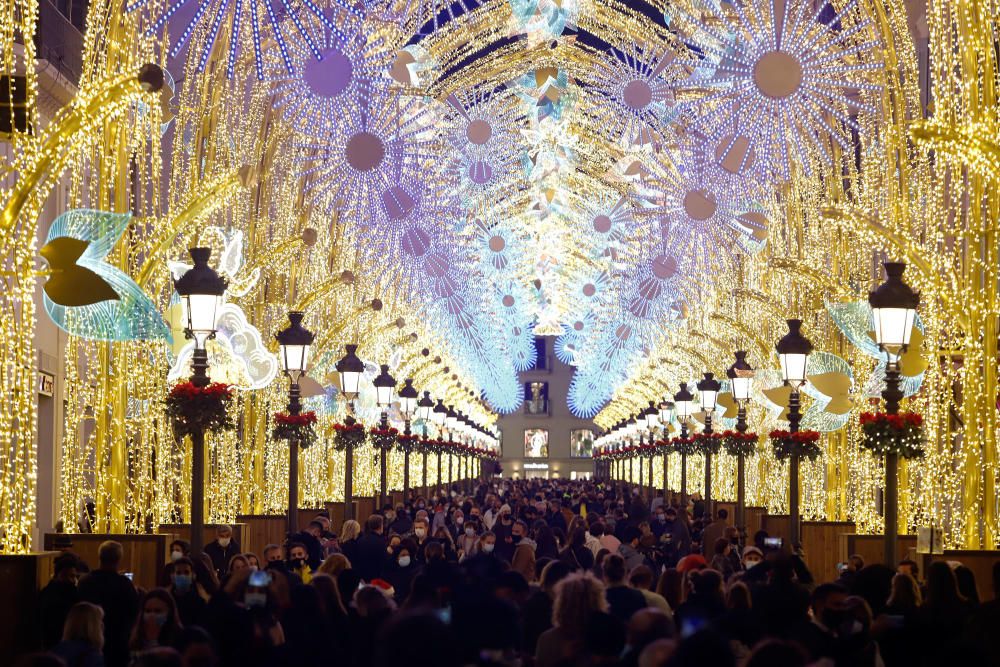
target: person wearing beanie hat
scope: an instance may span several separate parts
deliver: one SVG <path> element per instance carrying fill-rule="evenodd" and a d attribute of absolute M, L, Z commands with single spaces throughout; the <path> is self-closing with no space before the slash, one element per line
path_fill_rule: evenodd
<path fill-rule="evenodd" d="M 744 548 L 742 556 L 742 562 L 745 569 L 750 570 L 764 560 L 763 552 L 759 548 L 753 545 L 749 545 Z"/>

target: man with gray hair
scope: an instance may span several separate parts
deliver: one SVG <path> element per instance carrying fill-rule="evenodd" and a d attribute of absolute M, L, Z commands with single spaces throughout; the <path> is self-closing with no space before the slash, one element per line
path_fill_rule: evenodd
<path fill-rule="evenodd" d="M 216 539 L 205 546 L 204 551 L 212 560 L 213 568 L 220 579 L 227 573 L 230 559 L 241 552 L 239 543 L 233 537 L 233 531 L 231 526 L 224 524 L 219 524 L 216 528 Z"/>

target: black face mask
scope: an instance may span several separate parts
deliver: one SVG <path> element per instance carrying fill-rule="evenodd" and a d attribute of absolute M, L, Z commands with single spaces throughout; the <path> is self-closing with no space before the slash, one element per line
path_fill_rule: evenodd
<path fill-rule="evenodd" d="M 516 535 L 512 534 L 511 538 L 513 543 L 515 544 L 519 543 L 522 539 L 522 535 Z"/>

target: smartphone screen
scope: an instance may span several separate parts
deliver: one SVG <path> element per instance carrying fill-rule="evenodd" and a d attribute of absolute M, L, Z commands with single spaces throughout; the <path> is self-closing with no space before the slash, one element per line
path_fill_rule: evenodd
<path fill-rule="evenodd" d="M 131 581 L 133 581 L 134 574 L 131 572 L 125 572 L 124 575 L 126 577 Z"/>

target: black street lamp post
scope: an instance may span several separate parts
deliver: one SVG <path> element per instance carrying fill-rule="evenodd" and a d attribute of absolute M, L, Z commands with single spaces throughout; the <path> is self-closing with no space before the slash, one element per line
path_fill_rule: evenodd
<path fill-rule="evenodd" d="M 746 405 L 750 399 L 752 380 L 754 371 L 746 360 L 747 351 L 740 350 L 735 352 L 736 361 L 727 371 L 733 397 L 738 406 L 736 430 L 742 434 L 748 431 Z M 746 526 L 745 513 L 745 457 L 741 450 L 737 458 L 737 490 L 736 525 L 743 532 Z"/>
<path fill-rule="evenodd" d="M 379 428 L 385 432 L 389 427 L 388 418 L 388 411 L 394 397 L 396 381 L 390 374 L 388 365 L 382 363 L 379 375 L 374 378 L 373 383 L 376 390 L 376 402 L 381 411 Z M 387 459 L 391 444 L 389 437 L 378 437 L 380 469 L 380 485 L 379 500 L 375 509 L 379 512 L 388 500 L 388 474 Z"/>
<path fill-rule="evenodd" d="M 674 402 L 676 413 L 681 425 L 680 436 L 682 439 L 688 437 L 687 421 L 691 414 L 694 397 L 689 390 L 686 383 L 682 383 L 680 391 L 674 395 Z M 681 451 L 681 508 L 686 512 L 687 500 L 687 452 L 686 445 Z"/>
<path fill-rule="evenodd" d="M 190 380 L 193 385 L 200 388 L 209 385 L 207 341 L 215 337 L 217 312 L 227 287 L 227 281 L 208 265 L 211 248 L 190 248 L 189 252 L 194 266 L 174 282 L 175 289 L 181 298 L 184 313 L 185 337 L 194 340 L 195 344 L 192 360 L 192 375 Z M 200 554 L 204 545 L 204 467 L 205 463 L 204 432 L 200 430 L 191 434 L 192 448 L 192 475 L 190 520 L 191 528 L 191 549 L 194 554 Z"/>
<path fill-rule="evenodd" d="M 716 407 L 718 394 L 721 389 L 721 383 L 715 379 L 713 374 L 705 372 L 702 380 L 696 385 L 700 395 L 701 405 L 706 415 L 704 433 L 709 435 L 713 434 L 712 420 Z M 712 454 L 707 443 L 704 452 L 705 465 L 704 482 L 704 491 L 705 513 L 709 518 L 714 515 L 712 504 Z"/>
<path fill-rule="evenodd" d="M 289 415 L 296 416 L 301 413 L 301 394 L 299 382 L 306 371 L 310 346 L 314 339 L 314 334 L 302 326 L 303 312 L 293 311 L 288 314 L 290 325 L 275 335 L 279 345 L 279 359 L 283 371 L 290 379 L 288 410 Z M 289 438 L 289 466 L 287 532 L 292 535 L 298 531 L 298 468 L 299 442 Z"/>
<path fill-rule="evenodd" d="M 364 362 L 356 354 L 357 344 L 347 344 L 345 356 L 336 363 L 335 368 L 339 375 L 341 391 L 350 406 L 358 396 L 361 378 L 365 370 Z M 344 513 L 345 519 L 354 519 L 353 494 L 353 445 L 349 443 L 345 448 Z M 354 421 L 349 415 L 346 421 L 349 425 Z"/>
<path fill-rule="evenodd" d="M 886 406 L 886 413 L 892 415 L 898 414 L 903 394 L 901 390 L 900 356 L 905 352 L 909 344 L 920 294 L 913 291 L 902 279 L 906 264 L 899 262 L 885 262 L 886 281 L 869 294 L 868 300 L 872 310 L 872 318 L 876 341 L 881 351 L 886 353 L 886 386 L 882 393 Z M 894 568 L 898 559 L 898 453 L 891 451 L 885 454 L 884 535 L 884 564 Z"/>
<path fill-rule="evenodd" d="M 802 322 L 797 319 L 791 319 L 786 321 L 789 331 L 775 346 L 779 357 L 784 384 L 790 387 L 788 420 L 790 433 L 797 433 L 801 422 L 800 401 L 800 391 L 807 379 L 806 367 L 808 356 L 813 351 L 813 344 L 800 333 Z M 799 478 L 799 455 L 793 447 L 789 457 L 789 497 L 790 539 L 793 549 L 800 543 Z"/>

